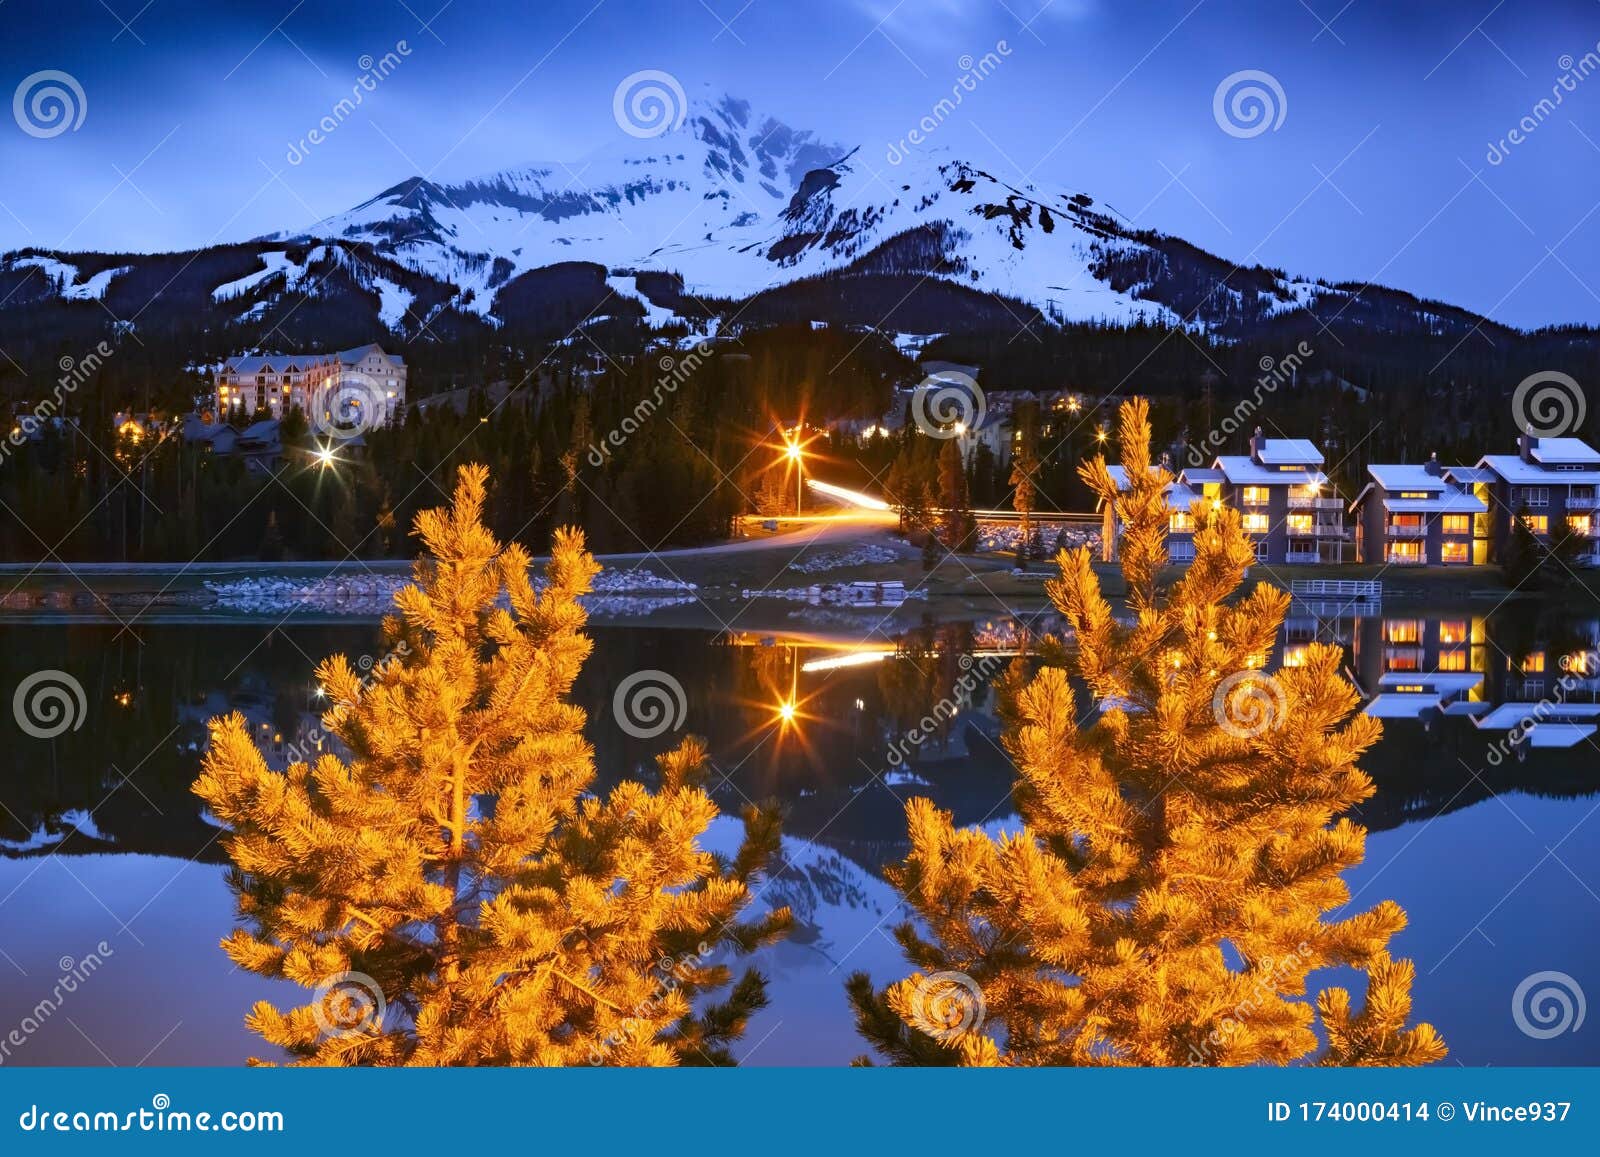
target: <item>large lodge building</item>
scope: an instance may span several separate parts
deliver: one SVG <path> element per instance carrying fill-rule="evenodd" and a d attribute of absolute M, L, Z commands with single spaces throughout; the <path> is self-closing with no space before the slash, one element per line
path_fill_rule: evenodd
<path fill-rule="evenodd" d="M 265 413 L 280 420 L 295 406 L 313 422 L 334 420 L 334 406 L 382 406 L 384 415 L 365 424 L 379 425 L 394 421 L 403 410 L 406 397 L 407 368 L 403 359 L 372 344 L 348 350 L 319 354 L 276 354 L 239 356 L 226 361 L 214 371 L 214 398 L 219 421 L 238 410 L 249 416 Z"/>

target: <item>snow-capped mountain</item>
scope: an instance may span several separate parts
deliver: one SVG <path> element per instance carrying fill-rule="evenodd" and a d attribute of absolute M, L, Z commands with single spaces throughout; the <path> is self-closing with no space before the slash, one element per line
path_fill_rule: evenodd
<path fill-rule="evenodd" d="M 411 179 L 301 233 L 279 233 L 274 239 L 364 242 L 411 269 L 461 287 L 467 307 L 489 314 L 497 290 L 517 275 L 576 259 L 619 269 L 680 274 L 686 294 L 703 299 L 743 300 L 779 284 L 836 271 L 929 275 L 1034 305 L 1069 320 L 1176 320 L 1164 306 L 1109 287 L 1094 271 L 1122 247 L 1093 217 L 1088 199 L 1068 200 L 1007 186 L 961 161 L 920 156 L 884 173 L 863 162 L 858 149 L 829 144 L 756 112 L 745 102 L 725 97 L 691 106 L 681 125 L 657 138 L 610 147 L 588 162 L 544 164 L 508 170 L 453 186 Z"/>
<path fill-rule="evenodd" d="M 1379 287 L 1300 280 L 1257 266 L 1242 268 L 1171 236 L 1134 228 L 1081 192 L 1006 181 L 954 155 L 913 154 L 897 165 L 877 164 L 854 143 L 834 144 L 725 96 L 692 103 L 676 128 L 648 140 L 624 135 L 586 161 L 524 165 L 455 184 L 411 177 L 342 214 L 246 243 L 147 257 L 26 250 L 0 258 L 0 314 L 45 303 L 101 302 L 85 318 L 134 318 L 140 327 L 204 325 L 240 346 L 370 340 L 385 329 L 404 341 L 494 334 L 523 343 L 551 340 L 598 322 L 700 331 L 781 322 L 832 322 L 901 333 L 998 332 L 1084 321 L 1180 325 L 1230 338 L 1281 326 L 1312 327 L 1329 316 L 1357 331 L 1433 335 L 1506 330 L 1466 311 Z"/>

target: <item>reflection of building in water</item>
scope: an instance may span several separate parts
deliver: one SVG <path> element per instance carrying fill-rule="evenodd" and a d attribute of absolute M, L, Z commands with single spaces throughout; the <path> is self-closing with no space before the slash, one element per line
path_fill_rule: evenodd
<path fill-rule="evenodd" d="M 334 740 L 324 736 L 320 724 L 321 707 L 315 700 L 299 703 L 305 690 L 297 685 L 290 691 L 280 692 L 255 675 L 246 675 L 237 687 L 229 690 L 210 690 L 203 698 L 177 706 L 179 725 L 204 745 L 208 720 L 236 712 L 243 715 L 267 765 L 274 770 L 285 770 L 292 761 L 312 761 Z"/>
<path fill-rule="evenodd" d="M 1370 699 L 1364 710 L 1377 717 L 1421 719 L 1432 713 L 1470 718 L 1481 730 L 1516 732 L 1534 746 L 1571 746 L 1595 734 L 1600 717 L 1600 622 L 1590 620 L 1568 625 L 1562 634 L 1548 628 L 1524 639 L 1496 638 L 1488 617 L 1464 611 L 1424 614 L 1420 612 L 1379 614 L 1352 620 L 1352 664 L 1360 686 Z"/>

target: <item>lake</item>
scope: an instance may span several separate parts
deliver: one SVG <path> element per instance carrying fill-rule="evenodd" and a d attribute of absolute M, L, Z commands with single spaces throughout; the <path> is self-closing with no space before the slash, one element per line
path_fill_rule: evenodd
<path fill-rule="evenodd" d="M 0 712 L 0 1037 L 26 1022 L 33 1026 L 0 1049 L 3 1064 L 238 1064 L 264 1047 L 241 1024 L 254 1000 L 301 1004 L 306 991 L 238 972 L 216 946 L 233 919 L 216 828 L 190 793 L 208 716 L 240 709 L 278 757 L 311 737 L 319 708 L 311 669 L 328 652 L 379 658 L 377 625 L 225 621 L 143 619 L 132 632 L 106 623 L 12 618 L 0 622 L 0 692 L 6 697 L 38 670 L 64 670 L 84 689 L 84 725 L 49 739 L 23 733 L 10 711 Z M 766 636 L 640 625 L 594 625 L 595 651 L 578 684 L 603 785 L 643 770 L 682 733 L 706 736 L 714 763 L 713 794 L 727 815 L 747 800 L 779 799 L 786 809 L 784 856 L 759 900 L 794 908 L 795 934 L 757 960 L 771 979 L 772 1006 L 756 1017 L 739 1052 L 752 1065 L 835 1065 L 862 1054 L 842 987 L 851 971 L 868 970 L 879 984 L 909 973 L 890 934 L 905 913 L 880 871 L 906 853 L 902 808 L 913 793 L 930 796 L 964 823 L 998 831 L 1017 827 L 989 681 L 1016 647 L 1023 627 L 1015 621 L 925 623 L 889 637 L 863 634 L 878 618 L 841 613 Z M 1512 996 L 1528 976 L 1555 971 L 1600 994 L 1600 751 L 1580 720 L 1550 719 L 1546 739 L 1573 727 L 1571 746 L 1521 742 L 1481 723 L 1496 706 L 1554 695 L 1566 655 L 1594 647 L 1596 623 L 1526 607 L 1506 611 L 1410 609 L 1397 605 L 1361 617 L 1297 613 L 1286 626 L 1277 663 L 1315 637 L 1337 638 L 1351 648 L 1351 673 L 1387 717 L 1384 741 L 1362 764 L 1379 786 L 1358 817 L 1371 828 L 1366 862 L 1349 876 L 1357 907 L 1392 897 L 1411 917 L 1392 949 L 1416 961 L 1415 1015 L 1435 1023 L 1461 1065 L 1600 1064 L 1600 1031 L 1567 1031 L 1543 1038 L 1519 1029 Z M 685 689 L 682 726 L 657 734 L 614 713 L 616 690 L 641 671 Z M 929 729 L 919 721 L 969 671 L 976 688 L 950 720 Z M 40 1001 L 92 956 L 97 965 L 41 1024 L 29 1020 Z M 1562 689 L 1563 698 L 1593 702 L 1598 689 L 1591 669 Z M 801 705 L 793 726 L 779 726 L 778 705 L 793 695 Z M 722 820 L 711 842 L 732 844 L 735 821 Z"/>

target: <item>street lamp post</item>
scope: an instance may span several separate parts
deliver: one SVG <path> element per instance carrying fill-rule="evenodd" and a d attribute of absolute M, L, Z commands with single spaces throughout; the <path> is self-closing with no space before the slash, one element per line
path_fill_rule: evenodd
<path fill-rule="evenodd" d="M 796 474 L 796 516 L 801 515 L 803 483 L 803 460 L 801 446 L 799 440 L 801 428 L 797 427 L 791 440 L 787 442 L 787 456 L 795 464 Z"/>

